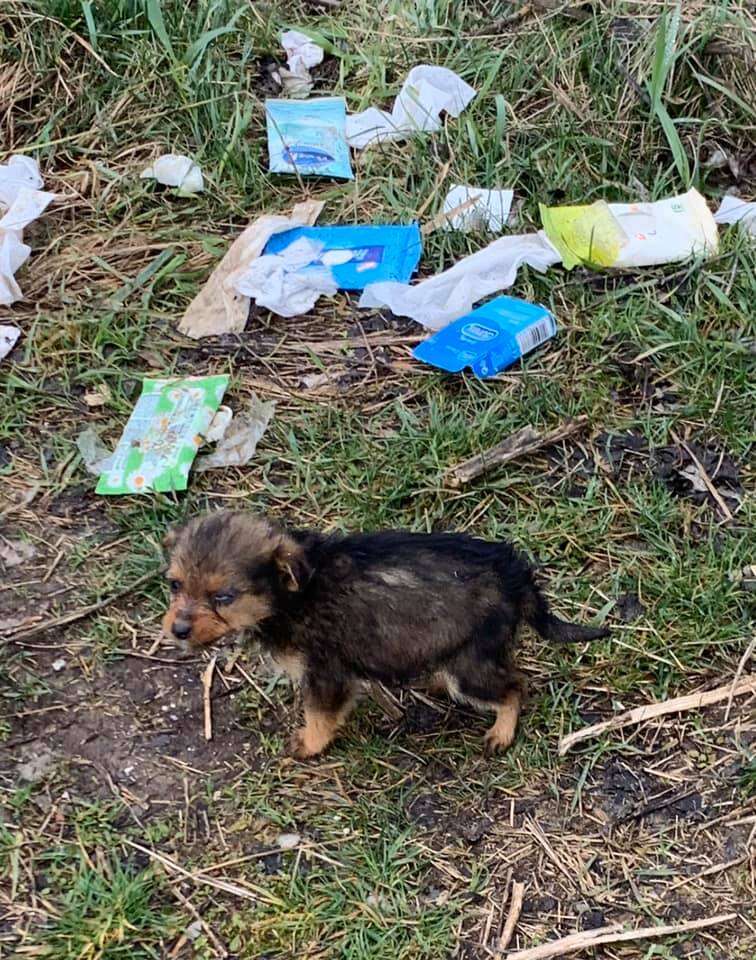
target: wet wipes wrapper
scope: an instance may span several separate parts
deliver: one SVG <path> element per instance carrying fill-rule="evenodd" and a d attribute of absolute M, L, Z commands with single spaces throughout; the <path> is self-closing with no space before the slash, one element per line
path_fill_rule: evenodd
<path fill-rule="evenodd" d="M 371 283 L 387 280 L 407 283 L 417 267 L 422 251 L 422 239 L 418 224 L 407 225 L 373 225 L 306 227 L 295 228 L 273 236 L 266 245 L 265 254 L 280 254 L 302 239 L 312 242 L 317 252 L 307 265 L 299 268 L 300 272 L 328 268 L 341 290 L 360 290 Z"/>
<path fill-rule="evenodd" d="M 190 469 L 199 448 L 202 444 L 228 385 L 228 375 L 189 377 L 182 379 L 144 379 L 142 391 L 106 470 L 101 474 L 96 489 L 97 494 L 113 495 L 156 491 L 165 492 L 186 490 Z"/>
<path fill-rule="evenodd" d="M 343 98 L 317 98 L 302 101 L 266 100 L 266 114 L 270 171 L 276 173 L 298 174 L 302 176 L 327 176 L 353 180 L 345 129 L 346 117 L 346 106 Z"/>
<path fill-rule="evenodd" d="M 450 324 L 417 346 L 413 352 L 415 358 L 446 371 L 456 373 L 468 367 L 480 378 L 492 377 L 556 334 L 557 327 L 553 315 L 543 307 L 515 298 L 501 295 Z"/>

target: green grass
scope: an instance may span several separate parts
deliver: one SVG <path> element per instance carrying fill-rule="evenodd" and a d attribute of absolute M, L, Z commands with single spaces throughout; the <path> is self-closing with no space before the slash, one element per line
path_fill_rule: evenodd
<path fill-rule="evenodd" d="M 62 200 L 25 234 L 34 254 L 18 277 L 27 299 L 5 312 L 25 333 L 20 348 L 0 366 L 0 470 L 4 536 L 29 536 L 40 549 L 40 570 L 14 575 L 14 601 L 0 615 L 44 604 L 43 578 L 62 549 L 49 583 L 72 587 L 39 609 L 50 616 L 111 595 L 158 565 L 165 527 L 209 505 L 266 509 L 282 520 L 332 529 L 453 529 L 512 539 L 540 565 L 561 614 L 612 623 L 612 638 L 584 648 L 555 649 L 529 638 L 523 659 L 532 687 L 522 735 L 508 755 L 490 763 L 479 755 L 484 719 L 439 705 L 428 726 L 395 725 L 366 703 L 324 765 L 306 769 L 279 759 L 294 706 L 286 685 L 262 682 L 275 710 L 250 686 L 233 706 L 255 742 L 254 762 L 229 786 L 197 785 L 213 827 L 211 840 L 184 843 L 179 811 L 166 809 L 139 826 L 122 803 L 81 799 L 65 763 L 43 784 L 19 785 L 9 773 L 2 784 L 1 880 L 14 891 L 6 942 L 56 958 L 165 957 L 193 918 L 155 866 L 135 860 L 123 837 L 147 844 L 192 869 L 273 849 L 279 832 L 300 832 L 304 849 L 242 863 L 227 873 L 266 892 L 258 906 L 185 883 L 182 888 L 228 948 L 242 957 L 415 958 L 478 955 L 490 914 L 489 948 L 506 901 L 508 869 L 528 882 L 527 897 L 553 896 L 560 910 L 527 905 L 518 934 L 520 947 L 575 928 L 583 901 L 619 918 L 667 916 L 655 873 L 728 861 L 746 841 L 727 826 L 698 836 L 691 820 L 619 825 L 607 842 L 602 802 L 617 766 L 641 775 L 657 764 L 667 775 L 643 786 L 653 796 L 681 781 L 705 797 L 710 817 L 748 816 L 754 806 L 753 750 L 746 730 L 714 711 L 587 741 L 564 760 L 556 756 L 558 736 L 619 709 L 731 680 L 753 629 L 740 571 L 753 562 L 754 320 L 756 261 L 752 242 L 736 229 L 722 231 L 716 257 L 625 274 L 522 270 L 513 293 L 552 308 L 561 330 L 552 343 L 491 383 L 444 376 L 410 361 L 404 345 L 387 347 L 388 368 L 357 357 L 345 331 L 360 315 L 340 297 L 293 321 L 257 314 L 243 335 L 195 344 L 178 336 L 176 323 L 233 236 L 257 214 L 287 210 L 303 196 L 296 180 L 268 175 L 264 125 L 267 57 L 281 60 L 278 33 L 302 27 L 328 50 L 315 93 L 345 96 L 350 110 L 390 103 L 408 70 L 421 61 L 451 66 L 479 91 L 469 108 L 435 135 L 356 155 L 354 183 L 308 182 L 306 194 L 325 201 L 324 223 L 403 221 L 434 217 L 453 182 L 515 187 L 518 233 L 538 228 L 538 205 L 662 197 L 696 186 L 713 206 L 730 186 L 752 197 L 756 91 L 752 13 L 736 0 L 662 5 L 603 2 L 586 5 L 346 0 L 337 6 L 162 0 L 21 0 L 0 11 L 0 88 L 3 92 L 4 153 L 31 153 Z M 185 495 L 98 499 L 76 451 L 75 437 L 87 425 L 114 443 L 134 403 L 142 375 L 231 373 L 228 401 L 236 409 L 253 390 L 278 402 L 276 416 L 250 468 L 193 475 Z M 4 657 L 0 729 L 8 743 L 22 737 L 21 713 L 61 697 L 66 683 L 106 676 L 134 640 L 126 625 L 153 632 L 165 598 L 158 580 L 124 604 Z M 635 431 L 651 451 L 683 440 L 727 451 L 738 465 L 745 497 L 733 523 L 723 525 L 715 506 L 676 496 L 643 464 L 613 475 L 598 435 Z M 590 416 L 591 430 L 555 450 L 513 463 L 458 491 L 443 486 L 442 472 L 528 423 L 544 430 L 580 413 Z M 206 193 L 183 199 L 138 176 L 158 152 L 190 153 L 204 169 Z M 753 893 L 744 869 L 682 889 L 679 916 L 744 904 Z M 426 237 L 421 273 L 440 271 L 490 238 L 435 232 Z M 604 858 L 582 886 L 572 886 L 527 830 L 526 817 L 543 824 L 556 858 L 571 866 Z M 358 383 L 324 396 L 303 389 L 302 376 L 356 369 Z M 644 605 L 638 620 L 621 624 L 614 603 L 629 592 Z M 494 824 L 483 841 L 466 841 L 462 827 L 481 816 Z M 741 925 L 731 958 L 753 955 L 752 931 Z M 112 400 L 89 409 L 82 395 L 105 384 Z M 718 148 L 731 157 L 739 173 L 706 165 Z M 438 807 L 432 823 L 411 813 L 429 795 Z M 49 672 L 50 647 L 69 661 L 62 676 Z M 193 949 L 202 958 L 217 953 L 203 934 Z M 409 717 L 423 705 L 405 695 Z"/>

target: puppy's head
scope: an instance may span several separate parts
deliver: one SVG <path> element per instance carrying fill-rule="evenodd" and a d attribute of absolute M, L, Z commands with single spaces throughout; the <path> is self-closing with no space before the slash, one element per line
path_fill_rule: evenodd
<path fill-rule="evenodd" d="M 169 607 L 163 619 L 163 630 L 191 649 L 197 649 L 244 629 L 253 629 L 275 613 L 276 607 L 286 595 L 301 589 L 309 578 L 310 572 L 303 548 L 290 536 L 263 518 L 239 512 L 219 511 L 190 520 L 184 527 L 169 531 L 163 543 L 170 555 L 167 574 L 171 596 Z"/>

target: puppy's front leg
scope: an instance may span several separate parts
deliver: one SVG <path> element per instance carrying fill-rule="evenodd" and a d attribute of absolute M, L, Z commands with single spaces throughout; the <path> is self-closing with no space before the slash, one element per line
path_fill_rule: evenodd
<path fill-rule="evenodd" d="M 299 760 L 307 759 L 318 755 L 329 745 L 348 716 L 354 704 L 356 685 L 352 678 L 339 678 L 337 674 L 328 676 L 308 670 L 303 680 L 304 710 L 304 725 L 292 733 L 290 744 L 290 753 Z"/>

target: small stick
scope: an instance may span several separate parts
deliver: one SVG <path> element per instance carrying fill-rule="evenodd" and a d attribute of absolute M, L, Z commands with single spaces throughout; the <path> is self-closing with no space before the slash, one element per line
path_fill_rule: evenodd
<path fill-rule="evenodd" d="M 98 602 L 70 613 L 47 620 L 30 628 L 18 628 L 15 632 L 11 631 L 6 640 L 16 642 L 24 641 L 43 634 L 55 628 L 66 626 L 77 621 L 85 618 L 126 596 L 132 594 L 135 590 L 156 578 L 160 571 L 154 570 L 131 583 L 128 587 L 109 596 Z"/>
<path fill-rule="evenodd" d="M 633 930 L 621 932 L 618 923 L 593 930 L 581 931 L 535 947 L 509 954 L 506 960 L 542 960 L 588 949 L 600 944 L 622 942 L 683 933 L 731 921 L 737 918 L 737 913 L 729 913 L 673 925 L 640 928 Z"/>
<path fill-rule="evenodd" d="M 675 441 L 685 449 L 691 458 L 709 492 L 716 502 L 726 520 L 732 521 L 733 515 L 703 466 L 687 443 L 679 438 L 674 431 L 670 431 L 671 435 Z"/>
<path fill-rule="evenodd" d="M 517 881 L 513 881 L 509 909 L 505 925 L 499 940 L 498 948 L 498 952 L 502 953 L 507 949 L 512 937 L 522 909 L 525 884 Z"/>
<path fill-rule="evenodd" d="M 668 714 L 697 709 L 717 703 L 728 698 L 756 692 L 756 674 L 744 680 L 734 687 L 731 683 L 709 691 L 681 696 L 676 698 L 639 707 L 622 713 L 608 720 L 581 729 L 567 735 L 559 741 L 559 755 L 563 756 L 577 743 L 597 736 L 605 732 L 636 724 Z"/>
<path fill-rule="evenodd" d="M 217 654 L 214 654 L 203 674 L 202 680 L 203 688 L 204 722 L 204 734 L 206 742 L 212 740 L 213 735 L 212 722 L 211 693 L 214 672 L 217 660 Z"/>
<path fill-rule="evenodd" d="M 732 684 L 728 700 L 724 720 L 726 724 L 728 722 L 734 695 L 734 691 L 747 662 L 750 658 L 756 647 L 756 635 L 754 635 L 749 644 L 738 665 Z"/>
<path fill-rule="evenodd" d="M 377 682 L 371 682 L 369 688 L 369 695 L 389 719 L 395 723 L 402 719 L 404 712 L 396 703 L 392 696 Z"/>
<path fill-rule="evenodd" d="M 179 889 L 177 885 L 171 884 L 170 888 L 173 894 L 200 924 L 220 957 L 224 958 L 228 956 L 228 950 L 207 923 L 201 916 L 199 912 L 191 902 Z"/>
<path fill-rule="evenodd" d="M 555 443 L 583 429 L 588 424 L 589 416 L 581 415 L 546 433 L 538 434 L 532 426 L 528 425 L 505 439 L 495 446 L 447 470 L 444 476 L 447 483 L 455 488 L 467 483 L 495 467 Z"/>
<path fill-rule="evenodd" d="M 193 873 L 182 867 L 170 858 L 130 840 L 122 837 L 122 842 L 131 847 L 140 851 L 169 869 L 195 883 L 206 885 L 218 890 L 256 902 L 258 898 L 253 892 L 237 884 Z"/>
<path fill-rule="evenodd" d="M 423 236 L 427 236 L 455 216 L 473 206 L 479 198 L 480 194 L 469 198 L 448 211 L 443 211 L 427 222 L 421 228 L 421 232 Z"/>

